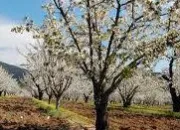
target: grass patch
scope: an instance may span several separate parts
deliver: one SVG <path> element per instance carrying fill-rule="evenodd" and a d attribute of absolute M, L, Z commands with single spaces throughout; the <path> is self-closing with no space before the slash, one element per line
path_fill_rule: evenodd
<path fill-rule="evenodd" d="M 145 115 L 159 116 L 164 117 L 172 117 L 180 119 L 180 112 L 172 112 L 172 109 L 171 111 L 170 106 L 145 106 L 139 105 L 135 105 L 130 107 L 123 110 L 130 112 L 137 113 Z"/>
<path fill-rule="evenodd" d="M 109 107 L 110 111 L 112 109 L 118 108 L 127 112 L 138 114 L 141 114 L 151 116 L 166 117 L 171 117 L 180 119 L 180 112 L 174 112 L 171 110 L 171 106 L 170 105 L 162 106 L 155 106 L 139 105 L 133 105 L 128 108 L 124 108 L 118 103 L 112 103 L 114 104 L 110 104 Z"/>
<path fill-rule="evenodd" d="M 4 95 L 0 96 L 0 99 L 3 99 L 1 100 L 6 99 L 12 98 L 16 98 L 18 97 L 13 95 L 11 96 L 12 95 L 2 96 Z"/>
<path fill-rule="evenodd" d="M 58 111 L 57 109 L 56 111 L 55 106 L 54 104 L 48 104 L 47 102 L 38 100 L 33 98 L 32 100 L 37 107 L 45 113 L 51 116 L 55 117 L 59 117 L 65 119 L 71 123 L 80 124 L 78 125 L 85 126 L 92 126 L 93 122 L 94 124 L 93 120 L 92 120 L 88 118 L 83 116 L 71 111 L 65 109 L 60 107 Z"/>

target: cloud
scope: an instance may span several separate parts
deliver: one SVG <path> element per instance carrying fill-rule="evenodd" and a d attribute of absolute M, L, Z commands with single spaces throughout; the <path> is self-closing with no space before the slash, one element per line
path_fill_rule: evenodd
<path fill-rule="evenodd" d="M 35 42 L 32 38 L 31 34 L 27 33 L 22 34 L 18 34 L 11 32 L 11 29 L 16 26 L 19 25 L 15 23 L 15 22 L 4 17 L 1 17 L 0 15 L 0 61 L 2 61 L 10 64 L 17 65 L 21 65 L 19 64 L 25 63 L 25 58 L 18 52 L 18 48 L 22 53 L 27 53 L 26 46 L 28 46 L 29 43 L 33 43 Z"/>

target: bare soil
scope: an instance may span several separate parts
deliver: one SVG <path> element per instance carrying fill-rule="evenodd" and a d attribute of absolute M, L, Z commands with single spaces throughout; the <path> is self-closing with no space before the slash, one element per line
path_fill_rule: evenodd
<path fill-rule="evenodd" d="M 69 130 L 69 124 L 65 120 L 51 117 L 43 113 L 39 109 L 35 107 L 31 99 L 25 98 L 1 98 L 0 101 L 0 130 Z"/>
<path fill-rule="evenodd" d="M 32 100 L 33 99 L 23 98 L 0 98 L 0 130 L 83 130 L 82 128 L 74 127 L 68 122 L 64 119 L 52 117 L 50 117 L 46 114 L 40 109 L 35 106 Z M 110 108 L 108 109 L 109 117 L 109 123 L 111 127 L 111 130 L 180 130 L 180 119 L 173 118 L 169 117 L 154 116 L 150 116 L 142 114 L 138 114 L 125 111 L 123 109 L 119 108 Z M 95 119 L 95 114 L 94 107 L 90 105 L 82 103 L 67 102 L 63 104 L 63 107 L 80 115 L 87 117 L 93 121 L 94 123 Z M 94 128 L 91 129 L 94 130 Z"/>
<path fill-rule="evenodd" d="M 112 130 L 180 130 L 180 119 L 178 119 L 171 117 L 153 116 L 142 114 L 138 114 L 125 111 L 121 108 L 110 108 L 108 109 L 109 117 L 109 123 L 111 127 Z M 71 111 L 75 112 L 79 114 L 87 117 L 93 120 L 95 120 L 95 114 L 94 107 L 87 104 L 81 103 L 66 103 L 62 106 L 65 108 Z"/>

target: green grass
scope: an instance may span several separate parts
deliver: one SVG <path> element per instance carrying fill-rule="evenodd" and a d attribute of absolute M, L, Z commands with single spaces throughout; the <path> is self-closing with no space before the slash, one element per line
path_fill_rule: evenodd
<path fill-rule="evenodd" d="M 160 116 L 167 117 L 172 117 L 179 118 L 180 120 L 180 112 L 172 112 L 172 111 L 169 106 L 160 107 L 158 106 L 141 106 L 135 105 L 133 106 L 124 110 L 128 111 L 138 113 L 150 115 Z"/>
<path fill-rule="evenodd" d="M 16 98 L 18 97 L 13 95 L 11 96 L 12 95 L 2 96 L 4 95 L 0 96 L 0 99 L 7 99 L 12 98 Z"/>
<path fill-rule="evenodd" d="M 119 104 L 115 103 L 117 104 L 113 103 L 115 104 L 110 104 L 109 109 L 114 108 L 120 108 L 125 111 L 128 112 L 134 113 L 136 114 L 140 114 L 152 116 L 170 117 L 172 117 L 180 119 L 180 112 L 172 112 L 171 108 L 172 107 L 167 105 L 165 106 L 154 106 L 138 105 L 133 105 L 128 108 L 124 108 Z"/>
<path fill-rule="evenodd" d="M 59 117 L 65 119 L 71 123 L 73 124 L 75 124 L 73 123 L 78 124 L 82 126 L 92 126 L 93 122 L 92 120 L 86 117 L 85 117 L 73 112 L 60 107 L 58 111 L 57 109 L 56 111 L 55 106 L 54 104 L 48 104 L 47 102 L 38 100 L 36 99 L 32 99 L 32 100 L 37 107 L 42 110 L 47 114 L 54 117 Z"/>

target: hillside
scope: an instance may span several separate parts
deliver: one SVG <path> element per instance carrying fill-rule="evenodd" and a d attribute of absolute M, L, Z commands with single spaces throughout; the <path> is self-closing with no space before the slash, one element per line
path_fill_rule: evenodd
<path fill-rule="evenodd" d="M 23 76 L 26 72 L 27 70 L 21 68 L 16 66 L 5 63 L 0 61 L 0 66 L 2 66 L 8 73 L 13 75 L 13 78 L 17 79 L 18 82 L 22 77 L 23 79 Z"/>

